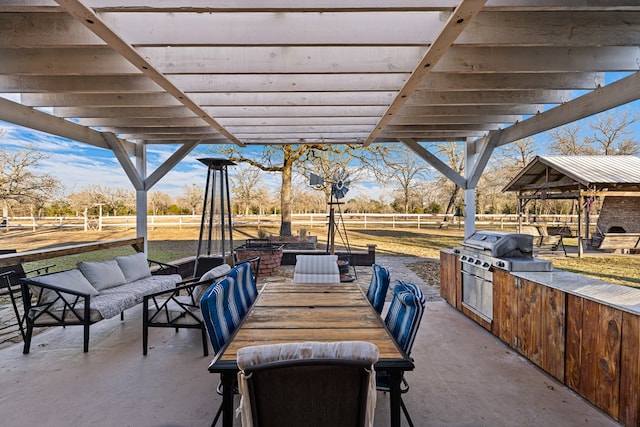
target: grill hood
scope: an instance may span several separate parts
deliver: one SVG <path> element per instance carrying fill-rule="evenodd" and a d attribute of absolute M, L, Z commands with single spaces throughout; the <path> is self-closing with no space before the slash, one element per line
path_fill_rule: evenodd
<path fill-rule="evenodd" d="M 482 251 L 486 254 L 491 256 L 500 258 L 504 257 L 511 258 L 529 258 L 533 257 L 533 236 L 527 234 L 523 234 L 494 231 L 478 231 L 473 234 L 463 242 L 463 247 L 471 248 Z"/>

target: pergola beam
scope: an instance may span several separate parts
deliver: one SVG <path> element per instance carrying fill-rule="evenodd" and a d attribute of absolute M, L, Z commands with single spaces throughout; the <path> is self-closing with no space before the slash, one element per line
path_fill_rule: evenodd
<path fill-rule="evenodd" d="M 240 140 L 230 133 L 203 110 L 198 104 L 191 100 L 188 96 L 172 83 L 145 58 L 106 25 L 93 11 L 78 0 L 56 0 L 65 10 L 93 32 L 143 73 L 149 77 L 155 82 L 197 115 L 208 123 L 222 135 L 229 139 L 229 141 L 240 146 L 244 145 Z"/>
<path fill-rule="evenodd" d="M 0 97 L 0 120 L 4 121 L 35 130 L 81 142 L 100 148 L 109 149 L 109 145 L 105 140 L 102 133 L 92 129 L 37 110 L 9 100 L 4 98 Z M 122 145 L 127 153 L 133 153 L 134 149 L 133 144 L 129 142 L 121 141 Z"/>

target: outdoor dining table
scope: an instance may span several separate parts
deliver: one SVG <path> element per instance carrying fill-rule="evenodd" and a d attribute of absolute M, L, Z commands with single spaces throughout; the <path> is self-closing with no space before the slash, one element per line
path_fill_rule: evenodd
<path fill-rule="evenodd" d="M 265 284 L 253 305 L 234 335 L 215 357 L 208 367 L 210 373 L 220 373 L 223 387 L 222 418 L 224 427 L 232 427 L 234 412 L 233 404 L 234 394 L 234 383 L 238 370 L 236 359 L 238 349 L 248 346 L 292 342 L 317 341 L 325 342 L 358 340 L 371 342 L 379 347 L 379 360 L 375 365 L 376 371 L 388 371 L 390 378 L 390 426 L 400 427 L 401 405 L 400 385 L 403 372 L 413 370 L 414 365 L 411 359 L 399 348 L 387 329 L 380 315 L 376 313 L 363 292 L 356 283 L 303 284 L 284 281 Z"/>

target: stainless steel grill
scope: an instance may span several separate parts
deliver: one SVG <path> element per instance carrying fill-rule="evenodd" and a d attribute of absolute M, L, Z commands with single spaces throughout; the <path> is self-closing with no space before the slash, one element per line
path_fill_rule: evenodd
<path fill-rule="evenodd" d="M 462 301 L 463 305 L 487 321 L 491 322 L 493 311 L 493 270 L 498 269 L 508 271 L 552 271 L 552 265 L 550 261 L 533 257 L 533 236 L 525 234 L 511 233 L 496 231 L 478 231 L 465 240 L 462 247 L 454 248 L 454 252 L 460 255 L 462 274 Z"/>

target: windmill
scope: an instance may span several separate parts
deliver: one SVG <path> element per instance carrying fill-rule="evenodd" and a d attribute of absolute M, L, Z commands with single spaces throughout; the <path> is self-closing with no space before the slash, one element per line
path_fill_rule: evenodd
<path fill-rule="evenodd" d="M 329 217 L 327 244 L 327 253 L 335 254 L 335 238 L 338 233 L 346 250 L 348 259 L 342 262 L 343 266 L 346 266 L 346 273 L 341 268 L 341 277 L 348 272 L 349 265 L 349 261 L 351 257 L 351 251 L 342 215 L 341 204 L 340 199 L 344 198 L 349 189 L 350 182 L 349 175 L 345 170 L 338 173 L 330 180 L 311 173 L 310 176 L 309 185 L 313 187 L 318 188 L 330 184 Z M 350 280 L 346 278 L 344 281 Z"/>

